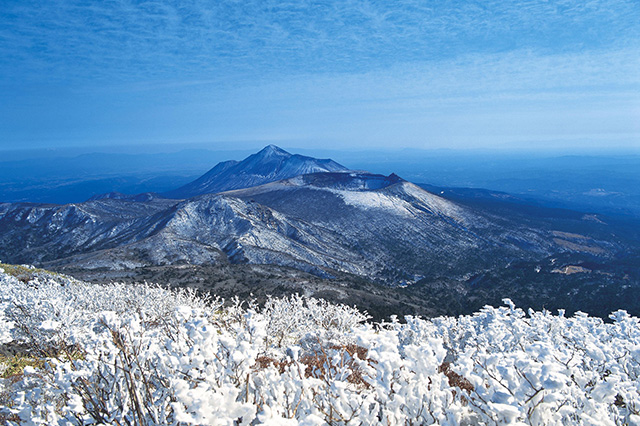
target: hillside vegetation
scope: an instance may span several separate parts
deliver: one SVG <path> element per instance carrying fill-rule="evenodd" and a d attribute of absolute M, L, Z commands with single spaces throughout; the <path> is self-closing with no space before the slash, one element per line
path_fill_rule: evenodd
<path fill-rule="evenodd" d="M 503 308 L 485 307 L 474 315 L 428 319 L 407 317 L 402 321 L 371 323 L 358 309 L 300 296 L 267 299 L 264 305 L 200 297 L 192 291 L 166 289 L 155 285 L 90 284 L 44 271 L 0 266 L 0 340 L 4 354 L 0 361 L 0 425 L 385 425 L 462 424 L 599 425 L 640 424 L 640 321 L 621 310 L 612 314 L 610 323 L 579 313 L 569 318 L 562 313 L 523 311 L 506 299 Z"/>

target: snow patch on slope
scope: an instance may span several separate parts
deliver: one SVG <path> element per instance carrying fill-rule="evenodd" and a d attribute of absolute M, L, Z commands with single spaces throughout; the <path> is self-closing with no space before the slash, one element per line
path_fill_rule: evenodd
<path fill-rule="evenodd" d="M 403 182 L 380 190 L 370 191 L 356 191 L 327 188 L 323 189 L 338 195 L 342 198 L 347 205 L 366 210 L 381 210 L 387 213 L 402 217 L 411 218 L 415 217 L 426 211 L 432 214 L 452 219 L 459 223 L 466 223 L 467 214 L 463 208 L 443 198 L 425 191 L 413 184 L 407 182 Z"/>
<path fill-rule="evenodd" d="M 387 213 L 409 218 L 413 216 L 412 208 L 411 204 L 406 201 L 399 198 L 390 196 L 382 192 L 372 191 L 350 191 L 329 189 L 327 190 L 338 195 L 344 200 L 345 204 L 358 208 L 367 210 L 372 209 L 385 211 Z"/>
<path fill-rule="evenodd" d="M 466 222 L 465 218 L 467 215 L 465 209 L 448 200 L 424 190 L 414 184 L 407 182 L 402 182 L 402 191 L 408 195 L 415 198 L 423 203 L 428 207 L 431 212 L 452 218 L 460 222 Z"/>

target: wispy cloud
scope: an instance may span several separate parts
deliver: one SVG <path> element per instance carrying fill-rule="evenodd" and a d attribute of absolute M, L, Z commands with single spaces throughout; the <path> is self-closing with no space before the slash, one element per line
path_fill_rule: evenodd
<path fill-rule="evenodd" d="M 234 138 L 285 138 L 375 141 L 396 140 L 412 146 L 430 141 L 463 144 L 476 139 L 507 140 L 547 134 L 598 135 L 617 133 L 634 136 L 640 132 L 632 117 L 640 111 L 640 9 L 636 0 L 422 1 L 236 0 L 148 0 L 60 1 L 6 0 L 0 7 L 0 128 L 6 140 L 83 139 L 124 140 Z"/>
<path fill-rule="evenodd" d="M 0 12 L 0 52 L 2 77 L 39 76 L 48 74 L 50 78 L 103 78 L 121 80 L 197 77 L 234 73 L 252 77 L 284 73 L 369 70 L 405 62 L 428 61 L 472 53 L 483 54 L 525 49 L 554 53 L 637 43 L 640 38 L 640 8 L 635 0 L 555 1 L 535 1 L 513 2 L 498 0 L 482 2 L 454 1 L 431 3 L 416 0 L 387 2 L 358 0 L 341 2 L 309 0 L 293 1 L 154 1 L 136 2 L 128 0 L 82 2 L 71 0 L 51 2 L 14 1 L 3 2 Z"/>

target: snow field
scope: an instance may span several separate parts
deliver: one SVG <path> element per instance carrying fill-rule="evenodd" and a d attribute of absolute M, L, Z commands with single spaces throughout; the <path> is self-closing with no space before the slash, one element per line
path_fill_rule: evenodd
<path fill-rule="evenodd" d="M 38 273 L 27 283 L 0 272 L 0 335 L 5 343 L 25 343 L 38 356 L 48 360 L 43 368 L 26 367 L 23 373 L 0 381 L 1 418 L 6 424 L 25 425 L 439 425 L 562 425 L 567 424 L 600 425 L 640 424 L 640 321 L 621 310 L 612 314 L 610 324 L 580 313 L 570 318 L 545 312 L 523 312 L 506 299 L 504 308 L 487 307 L 471 316 L 424 319 L 409 317 L 403 322 L 368 323 L 365 316 L 354 308 L 299 296 L 267 300 L 266 306 L 201 298 L 189 291 L 172 291 L 153 285 L 93 285 L 59 276 Z"/>

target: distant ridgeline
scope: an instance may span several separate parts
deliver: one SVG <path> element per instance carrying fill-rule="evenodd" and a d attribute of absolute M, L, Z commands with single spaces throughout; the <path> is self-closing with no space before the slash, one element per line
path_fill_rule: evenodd
<path fill-rule="evenodd" d="M 507 296 L 523 307 L 580 310 L 604 317 L 620 307 L 640 314 L 640 227 L 638 221 L 543 207 L 507 194 L 483 190 L 453 190 L 431 187 L 424 189 L 393 174 L 386 176 L 350 170 L 336 162 L 291 154 L 273 145 L 241 161 L 224 161 L 193 182 L 163 194 L 126 195 L 113 193 L 96 196 L 85 202 L 63 205 L 20 203 L 0 203 L 0 259 L 7 262 L 35 264 L 95 281 L 160 279 L 171 284 L 219 292 L 223 282 L 229 295 L 306 294 L 354 304 L 380 317 L 393 313 L 430 315 L 471 313 L 487 303 L 497 304 Z"/>

